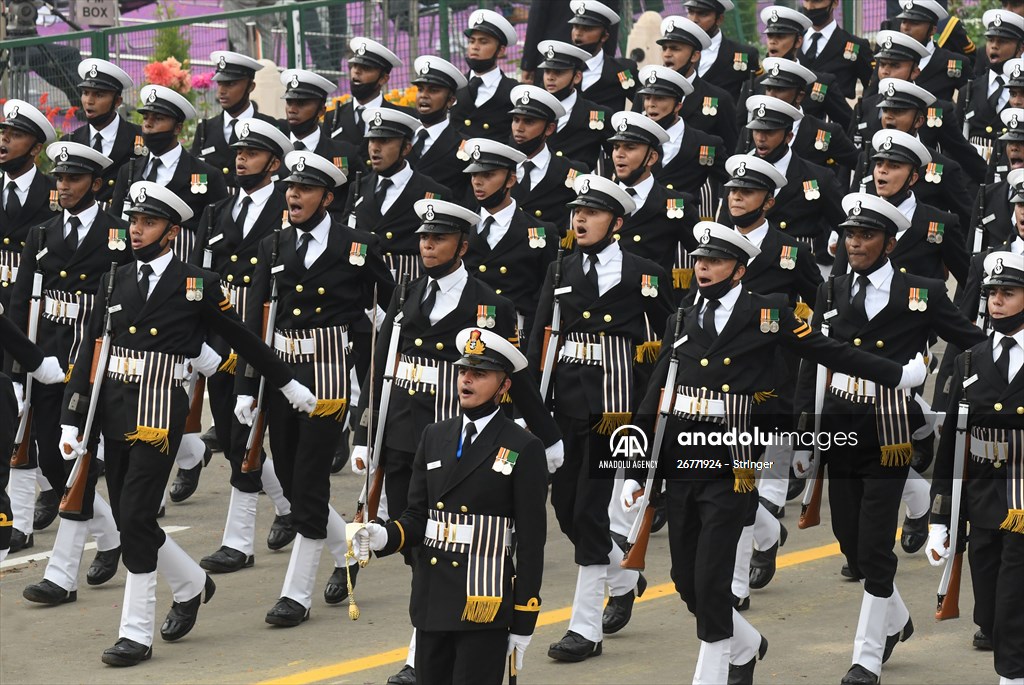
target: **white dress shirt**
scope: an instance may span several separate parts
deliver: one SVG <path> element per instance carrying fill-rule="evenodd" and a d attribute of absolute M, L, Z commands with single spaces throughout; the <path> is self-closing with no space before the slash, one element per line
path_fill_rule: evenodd
<path fill-rule="evenodd" d="M 718 58 L 719 53 L 722 42 L 722 33 L 719 29 L 711 39 L 711 46 L 701 51 L 700 60 L 697 69 L 697 74 L 702 77 L 704 76 Z"/>
<path fill-rule="evenodd" d="M 918 67 L 921 72 L 923 72 L 933 56 L 937 47 L 934 41 L 928 40 L 924 46 L 927 50 L 927 54 L 919 60 Z"/>
<path fill-rule="evenodd" d="M 897 206 L 897 210 L 912 222 L 918 204 L 915 196 L 912 191 L 907 198 Z M 909 228 L 897 232 L 896 237 L 897 241 L 900 240 Z"/>
<path fill-rule="evenodd" d="M 654 185 L 654 179 L 653 175 L 648 175 L 645 179 L 630 187 L 620 182 L 619 186 L 628 193 L 631 188 L 635 193 L 633 197 L 636 204 L 636 208 L 631 215 L 642 209 Z"/>
<path fill-rule="evenodd" d="M 427 136 L 424 141 L 422 149 L 420 153 L 420 159 L 427 153 L 434 143 L 447 128 L 450 121 L 447 116 L 439 122 L 428 127 L 420 126 L 415 133 L 413 138 L 414 142 L 420 131 L 427 131 Z"/>
<path fill-rule="evenodd" d="M 679 152 L 682 140 L 685 130 L 685 123 L 682 117 L 678 117 L 675 123 L 665 130 L 670 139 L 662 145 L 661 150 L 662 151 L 661 162 L 663 167 L 667 165 Z"/>
<path fill-rule="evenodd" d="M 786 154 L 776 162 L 774 164 L 775 168 L 784 176 L 786 176 L 788 172 L 788 168 L 793 157 L 792 147 L 786 153 Z M 774 196 L 777 197 L 781 190 L 781 188 L 777 188 L 774 192 Z"/>
<path fill-rule="evenodd" d="M 530 177 L 531 182 L 530 187 L 532 189 L 544 178 L 551 160 L 551 153 L 546 142 L 535 155 L 527 160 L 532 162 L 535 165 L 531 172 Z M 523 168 L 523 164 L 519 164 L 516 170 L 517 182 L 523 182 L 525 175 Z"/>
<path fill-rule="evenodd" d="M 102 129 L 97 129 L 89 123 L 89 140 L 86 144 L 91 148 L 98 132 L 101 138 L 102 154 L 110 158 L 119 128 L 121 117 L 115 114 L 112 120 Z"/>
<path fill-rule="evenodd" d="M 833 17 L 829 24 L 819 30 L 814 28 L 813 26 L 806 30 L 804 36 L 804 40 L 802 46 L 801 53 L 805 55 L 809 49 L 811 44 L 813 34 L 819 31 L 822 35 L 817 44 L 817 54 L 820 55 L 831 38 L 837 27 L 837 23 Z"/>
<path fill-rule="evenodd" d="M 502 77 L 502 73 L 500 69 L 496 67 L 495 68 L 483 74 L 478 74 L 474 71 L 471 71 L 471 77 L 478 76 L 483 80 L 478 90 L 474 105 L 478 108 L 491 99 L 496 92 Z"/>
<path fill-rule="evenodd" d="M 15 185 L 15 193 L 22 207 L 24 207 L 28 196 L 30 187 L 34 179 L 37 172 L 37 167 L 33 163 L 27 171 L 16 178 L 10 178 L 6 173 L 4 176 L 4 181 L 2 189 L 2 199 L 5 209 L 6 207 L 9 193 L 8 188 L 12 181 Z"/>
<path fill-rule="evenodd" d="M 229 123 L 233 121 L 236 123 L 240 120 L 254 117 L 255 113 L 255 109 L 251 101 L 246 109 L 236 116 L 230 114 L 226 111 L 223 112 L 223 131 L 225 141 L 229 141 L 234 129 L 234 124 Z"/>
<path fill-rule="evenodd" d="M 250 194 L 240 191 L 232 210 L 232 219 L 236 220 L 240 213 L 242 201 L 246 197 L 251 198 L 252 202 L 246 215 L 242 230 L 243 238 L 247 236 L 257 220 L 266 204 L 275 191 L 275 187 L 273 183 L 268 183 L 267 185 L 254 191 Z"/>
<path fill-rule="evenodd" d="M 1011 336 L 1007 336 L 998 332 L 993 331 L 992 349 L 993 361 L 997 361 L 1003 350 L 1001 343 L 1002 339 L 1006 337 L 1010 337 L 1015 340 L 1017 344 L 1009 349 L 1010 356 L 1009 363 L 1009 376 L 1008 380 L 1013 380 L 1024 364 L 1024 330 L 1021 330 Z"/>
<path fill-rule="evenodd" d="M 77 227 L 78 238 L 77 245 L 82 245 L 88 233 L 98 214 L 99 205 L 94 202 L 91 206 L 75 215 L 72 215 L 68 210 L 64 210 L 64 215 L 63 234 L 65 241 L 70 233 L 69 222 L 72 216 L 76 216 L 80 220 L 81 224 Z"/>
<path fill-rule="evenodd" d="M 401 170 L 393 174 L 390 179 L 393 183 L 386 191 L 380 210 L 382 215 L 387 212 L 401 194 L 411 178 L 413 171 L 410 165 L 406 162 Z M 379 189 L 381 179 L 379 176 L 378 181 L 377 189 Z"/>
<path fill-rule="evenodd" d="M 487 415 L 472 422 L 464 413 L 463 416 L 462 430 L 459 442 L 460 453 L 465 444 L 466 430 L 469 424 L 474 424 L 475 430 L 473 438 L 473 443 L 477 440 L 486 427 L 498 413 L 499 407 L 495 404 L 494 411 Z"/>
<path fill-rule="evenodd" d="M 597 54 L 592 57 L 585 62 L 586 69 L 582 72 L 581 90 L 585 91 L 592 87 L 599 80 L 603 70 L 604 58 L 604 48 L 598 50 Z"/>
<path fill-rule="evenodd" d="M 180 159 L 183 148 L 179 142 L 170 150 L 159 156 L 151 154 L 150 162 L 148 163 L 144 173 L 143 178 L 147 178 L 152 166 L 152 159 L 160 159 L 161 164 L 158 170 L 155 182 L 163 186 L 167 186 L 173 178 L 175 171 Z"/>
<path fill-rule="evenodd" d="M 316 126 L 305 138 L 299 138 L 293 133 L 289 134 L 290 141 L 293 145 L 300 140 L 308 151 L 315 151 L 320 142 L 321 134 L 321 126 Z"/>
<path fill-rule="evenodd" d="M 1005 86 L 1007 78 L 1001 74 L 997 74 L 990 69 L 988 71 L 988 82 L 987 97 L 991 97 L 996 91 L 998 87 L 997 77 L 1002 79 Z M 1009 87 L 1004 87 L 998 101 L 996 111 L 1001 111 L 1007 105 L 1010 96 Z"/>
<path fill-rule="evenodd" d="M 378 95 L 368 102 L 364 104 L 360 103 L 357 101 L 353 101 L 353 112 L 357 114 L 362 110 L 362 118 L 364 134 L 368 132 L 369 128 L 369 121 L 365 115 L 365 110 L 368 109 L 381 107 L 385 101 L 382 93 L 379 93 Z"/>
<path fill-rule="evenodd" d="M 1009 251 L 1015 254 L 1019 255 L 1024 254 L 1024 241 L 1019 235 L 1009 244 Z"/>
<path fill-rule="evenodd" d="M 764 220 L 761 225 L 746 233 L 740 232 L 747 239 L 756 247 L 760 249 L 764 239 L 766 237 L 769 230 L 769 224 L 767 220 Z"/>
<path fill-rule="evenodd" d="M 153 271 L 149 278 L 149 289 L 147 295 L 147 299 L 152 293 L 174 255 L 173 250 L 168 250 L 166 253 L 148 262 Z M 148 263 L 144 262 L 136 261 L 137 275 L 137 281 L 140 279 L 142 266 Z"/>
<path fill-rule="evenodd" d="M 429 289 L 431 283 L 436 281 L 439 287 L 433 308 L 429 315 L 430 324 L 436 324 L 455 309 L 459 302 L 468 279 L 468 274 L 464 263 L 460 262 L 459 267 L 453 272 L 439 279 L 428 278 L 427 290 L 424 291 L 424 296 Z"/>
<path fill-rule="evenodd" d="M 304 267 L 308 269 L 323 253 L 326 249 L 332 220 L 331 214 L 327 213 L 319 224 L 309 232 L 310 237 L 304 261 Z M 304 233 L 301 231 L 296 231 L 296 249 L 298 248 L 299 240 Z"/>
<path fill-rule="evenodd" d="M 478 233 L 482 230 L 483 222 L 489 217 L 493 217 L 494 221 L 491 226 L 488 234 L 487 241 L 488 245 L 492 249 L 496 246 L 508 231 L 512 220 L 517 209 L 517 204 L 514 198 L 508 206 L 493 214 L 490 213 L 487 209 L 481 208 L 480 211 L 481 222 L 473 229 Z"/>
<path fill-rule="evenodd" d="M 726 294 L 719 298 L 719 305 L 714 314 L 714 321 L 716 329 L 716 334 L 721 332 L 726 325 L 735 307 L 742 288 L 742 284 L 737 284 L 730 289 Z M 709 301 L 705 299 L 700 308 L 700 325 L 703 326 L 703 317 Z"/>
<path fill-rule="evenodd" d="M 869 320 L 873 319 L 885 306 L 889 300 L 892 279 L 894 272 L 891 262 L 887 260 L 884 265 L 868 275 L 869 284 L 865 302 L 865 310 Z M 859 290 L 859 275 L 854 273 L 851 288 L 851 300 Z"/>
<path fill-rule="evenodd" d="M 598 277 L 599 295 L 603 295 L 621 281 L 622 261 L 623 261 L 622 252 L 617 241 L 613 241 L 603 250 L 597 254 L 598 262 Z M 589 255 L 580 253 L 583 260 L 583 268 L 585 273 L 589 273 L 590 263 Z"/>
<path fill-rule="evenodd" d="M 568 122 L 572 114 L 572 110 L 576 103 L 578 98 L 576 90 L 573 90 L 561 103 L 565 109 L 566 112 L 564 116 L 559 117 L 556 130 L 561 131 Z"/>

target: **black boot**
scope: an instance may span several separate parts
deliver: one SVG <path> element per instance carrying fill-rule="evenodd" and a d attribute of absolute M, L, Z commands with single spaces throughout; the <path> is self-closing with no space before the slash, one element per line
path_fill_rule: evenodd
<path fill-rule="evenodd" d="M 41 491 L 36 500 L 33 521 L 33 527 L 34 531 L 40 531 L 45 529 L 51 525 L 56 518 L 59 512 L 59 505 L 62 497 L 62 493 L 58 491 L 56 487 L 49 490 Z"/>
<path fill-rule="evenodd" d="M 751 589 L 763 589 L 773 579 L 777 566 L 777 555 L 779 547 L 784 544 L 788 537 L 788 532 L 785 526 L 780 527 L 780 541 L 767 550 L 753 552 L 750 563 L 749 578 L 749 585 Z"/>
<path fill-rule="evenodd" d="M 401 670 L 387 679 L 387 685 L 416 685 L 415 669 L 406 663 Z"/>
<path fill-rule="evenodd" d="M 297 602 L 287 597 L 281 597 L 274 606 L 266 615 L 265 620 L 268 624 L 286 627 L 294 627 L 309 619 L 310 612 Z"/>
<path fill-rule="evenodd" d="M 193 628 L 196 622 L 200 604 L 208 603 L 214 594 L 216 587 L 212 579 L 207 574 L 205 583 L 204 590 L 193 598 L 184 602 L 174 602 L 160 630 L 161 636 L 165 641 L 175 641 L 187 635 Z"/>
<path fill-rule="evenodd" d="M 335 451 L 331 467 L 331 474 L 339 473 L 349 461 L 350 453 L 349 441 L 350 437 L 350 431 L 346 430 L 342 432 L 337 448 Z"/>
<path fill-rule="evenodd" d="M 920 474 L 925 472 L 929 467 L 934 459 L 935 451 L 935 434 L 930 432 L 927 436 L 921 439 L 912 439 L 912 449 L 911 468 Z"/>
<path fill-rule="evenodd" d="M 87 583 L 92 586 L 100 585 L 105 583 L 111 579 L 116 574 L 121 554 L 121 546 L 105 551 L 97 551 L 96 555 L 87 572 Z"/>
<path fill-rule="evenodd" d="M 992 651 L 993 649 L 991 638 L 983 631 L 980 629 L 975 632 L 972 641 L 972 645 L 977 649 L 985 651 Z"/>
<path fill-rule="evenodd" d="M 123 667 L 134 666 L 151 658 L 152 654 L 152 648 L 127 638 L 120 638 L 114 646 L 104 651 L 102 657 L 103 663 L 114 666 Z"/>
<path fill-rule="evenodd" d="M 32 533 L 26 535 L 16 528 L 14 528 L 11 535 L 9 552 L 13 554 L 25 549 L 31 549 L 34 545 L 34 538 Z"/>
<path fill-rule="evenodd" d="M 215 429 L 215 426 L 211 425 L 209 429 L 201 435 L 201 439 L 210 451 L 223 451 L 218 440 Z"/>
<path fill-rule="evenodd" d="M 579 662 L 602 653 L 602 642 L 593 642 L 572 631 L 567 631 L 564 637 L 559 641 L 550 645 L 548 652 L 550 658 L 561 661 L 574 662 Z"/>
<path fill-rule="evenodd" d="M 858 664 L 854 664 L 849 670 L 847 674 L 841 679 L 841 685 L 878 685 L 880 681 L 879 676 L 870 671 Z"/>
<path fill-rule="evenodd" d="M 222 546 L 215 552 L 202 558 L 199 565 L 205 570 L 214 573 L 230 573 L 254 566 L 254 556 L 245 554 L 241 552 L 225 546 Z"/>
<path fill-rule="evenodd" d="M 886 637 L 886 642 L 883 653 L 882 662 L 883 664 L 888 661 L 897 643 L 904 642 L 912 636 L 914 632 L 914 627 L 912 618 L 908 617 L 908 620 L 903 629 L 897 633 Z"/>
<path fill-rule="evenodd" d="M 759 497 L 759 501 L 762 506 L 777 519 L 781 519 L 785 517 L 785 506 L 780 506 L 776 505 L 764 497 Z"/>
<path fill-rule="evenodd" d="M 77 599 L 77 591 L 68 591 L 58 585 L 47 579 L 43 579 L 41 582 L 29 585 L 23 590 L 23 596 L 26 600 L 37 603 L 53 606 L 62 604 L 75 602 Z"/>
<path fill-rule="evenodd" d="M 276 516 L 269 531 L 267 541 L 267 545 L 270 550 L 276 551 L 281 549 L 291 543 L 294 539 L 296 534 L 292 525 L 292 518 L 290 514 Z"/>
<path fill-rule="evenodd" d="M 194 494 L 197 489 L 203 465 L 202 461 L 198 464 L 190 469 L 178 469 L 175 479 L 169 491 L 169 496 L 172 502 L 179 503 L 185 501 Z"/>
<path fill-rule="evenodd" d="M 347 599 L 349 595 L 347 584 L 347 573 L 345 567 L 336 567 L 329 579 L 325 587 L 324 594 L 324 599 L 326 603 L 332 605 L 340 603 Z M 357 575 L 360 568 L 358 562 L 349 566 L 348 572 L 351 576 L 353 588 L 355 587 Z"/>
<path fill-rule="evenodd" d="M 636 590 L 631 590 L 624 595 L 616 597 L 609 597 L 608 602 L 604 610 L 602 618 L 602 625 L 603 633 L 607 635 L 616 633 L 626 626 L 630 620 L 636 597 L 642 596 L 647 587 L 646 579 L 641 572 L 638 579 Z"/>
<path fill-rule="evenodd" d="M 902 528 L 901 541 L 901 545 L 904 551 L 911 554 L 915 553 L 921 549 L 927 541 L 930 515 L 928 511 L 921 517 L 914 520 L 906 516 Z"/>
<path fill-rule="evenodd" d="M 749 595 L 741 599 L 733 594 L 733 605 L 735 609 L 739 612 L 743 612 L 749 609 L 750 605 L 750 599 Z"/>
<path fill-rule="evenodd" d="M 738 665 L 730 664 L 729 668 L 728 685 L 753 685 L 753 672 L 757 661 L 763 660 L 768 648 L 768 642 L 762 635 L 757 655 L 744 664 Z"/>

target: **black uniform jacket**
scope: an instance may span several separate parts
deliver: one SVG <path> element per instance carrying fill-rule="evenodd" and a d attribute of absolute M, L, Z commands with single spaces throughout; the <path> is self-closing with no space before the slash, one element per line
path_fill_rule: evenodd
<path fill-rule="evenodd" d="M 480 137 L 506 143 L 511 133 L 512 115 L 508 112 L 512 109 L 510 96 L 512 89 L 519 84 L 517 80 L 502 74 L 494 94 L 478 108 L 467 87 L 456 92 L 457 103 L 450 111 L 450 117 L 458 132 L 466 138 Z M 471 75 L 466 74 L 468 80 Z"/>
<path fill-rule="evenodd" d="M 222 111 L 217 115 L 199 122 L 190 152 L 193 156 L 211 166 L 221 175 L 228 186 L 235 186 L 235 150 L 229 146 L 229 141 L 224 136 L 224 128 L 226 112 Z M 280 121 L 261 113 L 255 108 L 253 117 L 280 129 Z M 255 102 L 252 107 L 256 108 Z"/>
<path fill-rule="evenodd" d="M 829 40 L 823 44 L 819 42 L 817 55 L 812 59 L 803 51 L 799 56 L 800 63 L 813 70 L 833 74 L 836 79 L 836 86 L 846 99 L 855 99 L 856 82 L 860 81 L 863 86 L 867 86 L 873 72 L 873 57 L 870 45 L 866 39 L 853 35 L 841 27 L 836 26 Z M 809 47 L 810 41 L 806 40 L 803 48 Z"/>
<path fill-rule="evenodd" d="M 113 162 L 103 173 L 103 185 L 96 195 L 97 201 L 106 202 L 111 198 L 119 169 L 126 164 L 129 158 L 134 155 L 134 145 L 136 136 L 141 135 L 141 126 L 127 120 L 122 117 L 120 121 L 111 152 L 109 156 Z M 71 141 L 92 147 L 93 141 L 89 139 L 90 133 L 90 126 L 86 124 L 75 130 L 70 136 Z"/>
<path fill-rule="evenodd" d="M 386 254 L 419 254 L 419 237 L 415 232 L 421 224 L 420 220 L 413 209 L 415 202 L 431 194 L 434 199 L 453 200 L 452 191 L 420 172 L 413 171 L 412 175 L 399 195 L 382 216 L 374 200 L 374 195 L 378 182 L 377 172 L 371 172 L 363 177 L 360 190 L 357 195 L 355 214 L 358 229 L 373 233 L 379 238 L 382 251 Z"/>

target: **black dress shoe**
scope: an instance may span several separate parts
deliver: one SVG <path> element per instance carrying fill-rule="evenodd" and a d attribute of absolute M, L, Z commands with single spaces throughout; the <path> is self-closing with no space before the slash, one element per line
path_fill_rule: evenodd
<path fill-rule="evenodd" d="M 912 439 L 912 456 L 910 465 L 917 473 L 922 474 L 928 469 L 934 459 L 935 451 L 935 437 L 934 433 L 929 433 L 925 438 L 919 439 Z"/>
<path fill-rule="evenodd" d="M 854 664 L 847 673 L 841 680 L 841 685 L 877 685 L 880 681 L 880 677 L 862 666 L 858 664 Z"/>
<path fill-rule="evenodd" d="M 550 645 L 548 652 L 549 657 L 556 660 L 570 662 L 579 662 L 602 653 L 602 642 L 593 642 L 584 638 L 574 631 L 567 631 L 564 637 L 559 641 Z"/>
<path fill-rule="evenodd" d="M 351 433 L 347 430 L 342 432 L 340 440 L 334 454 L 330 471 L 333 474 L 339 473 L 349 461 L 350 454 L 349 439 Z"/>
<path fill-rule="evenodd" d="M 767 651 L 768 643 L 766 639 L 762 635 L 757 655 L 744 664 L 738 665 L 730 664 L 729 668 L 728 685 L 753 685 L 753 674 L 756 661 L 762 660 Z"/>
<path fill-rule="evenodd" d="M 738 612 L 742 612 L 748 610 L 750 606 L 750 597 L 748 596 L 741 599 L 733 594 L 733 606 Z"/>
<path fill-rule="evenodd" d="M 212 458 L 212 454 L 213 452 L 210 446 L 204 443 L 204 447 L 203 464 L 204 467 L 208 466 Z"/>
<path fill-rule="evenodd" d="M 110 580 L 116 574 L 121 554 L 121 546 L 105 551 L 97 551 L 96 555 L 87 572 L 86 580 L 89 585 L 94 586 L 103 584 Z"/>
<path fill-rule="evenodd" d="M 347 599 L 349 595 L 347 584 L 347 575 L 345 567 L 336 567 L 329 579 L 325 587 L 324 594 L 324 599 L 326 603 L 332 605 L 340 603 Z M 350 565 L 350 572 L 353 588 L 355 587 L 357 575 L 360 567 L 358 563 Z"/>
<path fill-rule="evenodd" d="M 760 504 L 764 506 L 766 510 L 770 513 L 777 519 L 781 519 L 785 517 L 785 506 L 780 506 L 776 505 L 764 497 L 759 497 Z"/>
<path fill-rule="evenodd" d="M 980 629 L 973 634 L 972 645 L 977 649 L 987 651 L 992 651 L 993 649 L 991 638 Z"/>
<path fill-rule="evenodd" d="M 779 547 L 785 544 L 788 537 L 788 531 L 785 526 L 780 524 L 780 541 L 767 550 L 753 552 L 750 563 L 749 578 L 749 586 L 753 589 L 761 589 L 767 586 L 774 576 L 777 568 L 777 556 Z"/>
<path fill-rule="evenodd" d="M 639 576 L 636 590 L 631 590 L 624 595 L 609 598 L 602 617 L 602 632 L 607 635 L 616 633 L 627 625 L 631 618 L 633 607 L 636 597 L 642 596 L 647 587 L 646 579 L 641 572 Z"/>
<path fill-rule="evenodd" d="M 169 642 L 178 640 L 188 634 L 193 628 L 196 622 L 200 603 L 204 604 L 209 602 L 215 592 L 216 587 L 212 579 L 207 574 L 205 582 L 204 590 L 193 598 L 184 602 L 174 602 L 160 630 L 162 639 Z"/>
<path fill-rule="evenodd" d="M 156 517 L 158 519 L 164 518 L 166 513 L 166 508 L 162 505 L 158 510 Z"/>
<path fill-rule="evenodd" d="M 299 603 L 287 597 L 281 597 L 274 606 L 266 615 L 265 620 L 268 624 L 286 627 L 294 627 L 309 619 L 310 612 Z"/>
<path fill-rule="evenodd" d="M 843 564 L 841 571 L 841 576 L 846 579 L 850 581 L 856 581 L 861 580 L 853 573 L 848 564 Z"/>
<path fill-rule="evenodd" d="M 204 570 L 214 573 L 230 573 L 254 566 L 254 556 L 245 554 L 226 546 L 222 546 L 215 553 L 203 557 L 199 563 Z"/>
<path fill-rule="evenodd" d="M 10 542 L 9 552 L 13 554 L 22 550 L 32 548 L 34 545 L 34 541 L 33 534 L 26 535 L 17 529 L 15 528 L 12 532 Z"/>
<path fill-rule="evenodd" d="M 657 504 L 652 519 L 651 532 L 656 533 L 662 529 L 667 523 L 667 514 L 665 505 L 664 505 L 663 501 Z"/>
<path fill-rule="evenodd" d="M 43 579 L 41 582 L 28 585 L 23 591 L 23 597 L 27 600 L 37 603 L 54 606 L 67 603 L 75 602 L 77 599 L 77 591 L 67 591 L 58 585 L 47 579 Z"/>
<path fill-rule="evenodd" d="M 792 501 L 801 495 L 805 488 L 806 480 L 798 478 L 792 467 L 790 467 L 787 489 L 787 501 Z"/>
<path fill-rule="evenodd" d="M 51 525 L 56 518 L 59 512 L 59 505 L 63 494 L 54 487 L 49 490 L 41 491 L 36 500 L 33 521 L 33 527 L 34 531 L 40 531 L 45 529 Z"/>
<path fill-rule="evenodd" d="M 114 646 L 104 651 L 102 657 L 103 663 L 114 666 L 125 667 L 134 666 L 143 661 L 149 660 L 152 655 L 152 647 L 143 645 L 127 638 L 120 638 Z"/>
<path fill-rule="evenodd" d="M 903 524 L 901 538 L 901 545 L 904 551 L 908 553 L 915 553 L 923 547 L 927 540 L 928 534 L 929 514 L 927 511 L 924 516 L 916 519 L 905 517 Z"/>
<path fill-rule="evenodd" d="M 267 541 L 267 545 L 270 550 L 276 551 L 281 549 L 291 543 L 294 539 L 296 534 L 292 524 L 292 518 L 290 514 L 276 516 L 269 531 Z"/>
<path fill-rule="evenodd" d="M 397 673 L 388 678 L 387 685 L 416 685 L 415 669 L 411 666 L 407 664 Z"/>
<path fill-rule="evenodd" d="M 223 451 L 219 443 L 216 432 L 215 427 L 211 425 L 209 429 L 202 434 L 200 438 L 209 450 L 214 451 Z"/>
<path fill-rule="evenodd" d="M 886 637 L 886 642 L 883 653 L 882 664 L 886 663 L 890 657 L 897 643 L 904 642 L 912 636 L 914 632 L 914 627 L 912 618 L 908 617 L 908 621 L 900 632 Z"/>
<path fill-rule="evenodd" d="M 183 469 L 179 468 L 169 492 L 169 496 L 172 502 L 179 503 L 185 501 L 194 494 L 197 489 L 203 465 L 202 461 L 198 464 L 190 469 Z"/>

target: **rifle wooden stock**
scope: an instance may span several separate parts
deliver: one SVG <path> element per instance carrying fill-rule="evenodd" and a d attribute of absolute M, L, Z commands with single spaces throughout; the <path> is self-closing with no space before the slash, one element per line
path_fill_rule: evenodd
<path fill-rule="evenodd" d="M 959 600 L 962 564 L 963 560 L 963 552 L 957 552 L 951 560 L 947 562 L 952 564 L 948 590 L 944 596 L 939 596 L 935 616 L 936 620 L 943 620 L 959 618 Z"/>
<path fill-rule="evenodd" d="M 242 473 L 250 473 L 259 471 L 262 467 L 262 456 L 265 415 L 265 409 L 263 405 L 265 401 L 264 392 L 260 392 L 260 397 L 257 398 L 257 414 L 254 427 L 254 433 L 256 437 L 246 451 L 241 467 Z M 262 328 L 263 340 L 267 340 L 267 334 L 270 324 L 270 303 L 266 301 L 263 305 L 262 318 Z"/>
<path fill-rule="evenodd" d="M 83 511 L 85 494 L 92 458 L 91 452 L 87 450 L 79 459 L 74 480 L 67 486 L 58 508 L 61 513 L 76 515 Z M 94 343 L 94 350 L 90 372 L 90 384 L 97 384 L 98 366 L 101 358 L 102 338 L 97 338 Z M 88 440 L 88 436 L 79 436 L 79 440 L 84 442 Z"/>
<path fill-rule="evenodd" d="M 816 526 L 820 524 L 820 510 L 823 492 L 824 476 L 823 464 L 819 464 L 817 470 L 814 481 L 811 498 L 808 504 L 802 505 L 798 525 L 798 529 L 804 529 Z"/>
<path fill-rule="evenodd" d="M 198 433 L 202 431 L 202 414 L 205 390 L 205 377 L 199 374 L 193 389 L 193 395 L 190 402 L 190 411 L 185 424 L 185 433 Z"/>
<path fill-rule="evenodd" d="M 32 415 L 33 409 L 30 407 L 25 409 L 28 414 L 25 423 L 25 436 L 22 440 L 16 447 L 10 459 L 10 468 L 21 468 L 27 466 L 29 462 L 29 447 L 31 442 L 30 438 L 32 427 Z"/>
<path fill-rule="evenodd" d="M 645 559 L 647 551 L 656 508 L 650 502 L 644 512 L 636 540 L 629 548 L 620 564 L 621 568 L 641 571 L 645 570 Z M 634 497 L 638 497 L 643 494 L 645 490 L 641 489 Z"/>
<path fill-rule="evenodd" d="M 540 370 L 542 371 L 545 369 L 547 352 L 548 347 L 550 343 L 552 330 L 550 326 L 545 326 L 544 331 L 544 335 L 542 347 L 542 351 L 540 361 Z"/>

